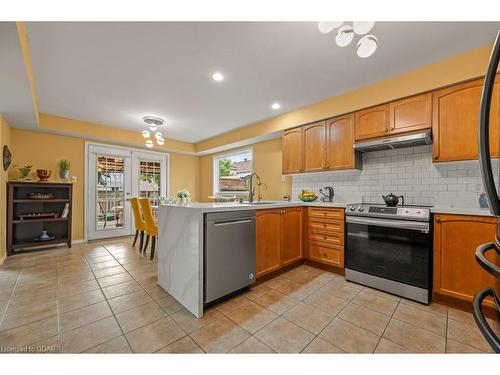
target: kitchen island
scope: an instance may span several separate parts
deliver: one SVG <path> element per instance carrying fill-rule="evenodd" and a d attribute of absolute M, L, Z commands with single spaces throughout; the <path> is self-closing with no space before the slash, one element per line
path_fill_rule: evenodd
<path fill-rule="evenodd" d="M 203 286 L 204 217 L 205 213 L 270 209 L 303 206 L 333 207 L 344 208 L 346 203 L 330 203 L 314 202 L 310 203 L 278 201 L 270 202 L 249 204 L 227 203 L 193 203 L 185 206 L 171 205 L 160 205 L 158 211 L 158 217 L 159 239 L 157 247 L 158 261 L 158 284 L 194 315 L 199 318 L 203 316 Z"/>

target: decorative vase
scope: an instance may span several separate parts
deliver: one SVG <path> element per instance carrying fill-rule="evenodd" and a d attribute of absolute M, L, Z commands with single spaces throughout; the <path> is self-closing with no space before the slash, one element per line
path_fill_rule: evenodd
<path fill-rule="evenodd" d="M 60 173 L 60 178 L 64 180 L 68 180 L 69 178 L 69 172 L 71 171 L 67 170 L 61 170 Z"/>

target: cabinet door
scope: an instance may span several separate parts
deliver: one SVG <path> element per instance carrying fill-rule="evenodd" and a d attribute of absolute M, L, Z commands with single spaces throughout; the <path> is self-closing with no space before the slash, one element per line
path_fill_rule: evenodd
<path fill-rule="evenodd" d="M 282 211 L 282 224 L 281 228 L 282 234 L 281 251 L 282 259 L 281 257 L 282 265 L 286 265 L 302 258 L 303 256 L 302 246 L 303 238 L 302 240 L 303 226 L 303 207 L 296 207 L 294 208 L 287 208 Z"/>
<path fill-rule="evenodd" d="M 281 262 L 281 209 L 274 209 L 272 210 L 258 210 L 256 214 L 256 275 L 257 277 L 280 268 Z"/>
<path fill-rule="evenodd" d="M 282 174 L 298 173 L 303 170 L 303 157 L 302 159 L 303 147 L 302 128 L 296 128 L 285 131 L 282 137 Z"/>
<path fill-rule="evenodd" d="M 434 273 L 433 288 L 435 292 L 467 301 L 472 301 L 474 294 L 485 287 L 494 286 L 495 279 L 477 263 L 475 257 L 475 251 L 478 245 L 495 240 L 496 222 L 494 218 L 476 216 L 456 215 L 447 215 L 437 214 L 435 218 L 434 233 Z M 485 303 L 494 306 L 491 301 Z"/>
<path fill-rule="evenodd" d="M 389 104 L 390 116 L 390 133 L 394 134 L 431 128 L 432 102 L 432 93 L 426 93 L 397 101 Z"/>
<path fill-rule="evenodd" d="M 473 160 L 478 158 L 478 119 L 483 80 L 475 80 L 433 92 L 433 118 L 432 122 L 433 132 L 433 158 L 434 162 L 464 160 Z M 500 85 L 497 74 L 497 81 L 494 86 L 491 105 L 490 130 L 490 148 L 492 156 L 499 156 L 499 140 L 500 136 L 499 129 L 499 93 Z"/>
<path fill-rule="evenodd" d="M 304 171 L 309 172 L 325 170 L 326 164 L 326 125 L 325 120 L 317 123 L 309 125 L 303 127 L 303 143 L 304 147 L 303 149 Z"/>
<path fill-rule="evenodd" d="M 337 117 L 327 121 L 327 136 L 326 153 L 327 157 L 326 168 L 331 170 L 340 169 L 351 169 L 355 168 L 355 152 L 353 148 L 354 138 L 354 114 L 348 114 L 348 115 Z"/>
<path fill-rule="evenodd" d="M 357 141 L 384 136 L 389 135 L 389 104 L 379 106 L 370 108 L 355 113 L 355 140 Z"/>

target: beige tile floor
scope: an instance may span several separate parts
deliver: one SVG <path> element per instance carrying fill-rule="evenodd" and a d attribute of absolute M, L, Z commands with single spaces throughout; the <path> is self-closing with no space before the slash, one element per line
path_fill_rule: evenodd
<path fill-rule="evenodd" d="M 253 288 L 249 291 L 209 309 L 202 319 L 196 319 L 156 284 L 155 265 L 131 246 L 131 238 L 79 245 L 71 249 L 56 249 L 9 257 L 0 268 L 0 352 L 33 352 L 152 353 L 383 353 L 478 353 L 491 351 L 475 325 L 471 314 L 436 304 L 426 306 L 345 281 L 343 277 L 303 265 Z"/>

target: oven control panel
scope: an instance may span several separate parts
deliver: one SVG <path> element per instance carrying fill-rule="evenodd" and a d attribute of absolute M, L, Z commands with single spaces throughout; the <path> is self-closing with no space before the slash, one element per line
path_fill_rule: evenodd
<path fill-rule="evenodd" d="M 346 206 L 346 215 L 366 216 L 381 217 L 396 219 L 408 220 L 429 221 L 430 219 L 430 210 L 428 207 L 406 206 L 390 207 L 385 205 L 361 203 L 362 204 L 350 204 Z"/>

